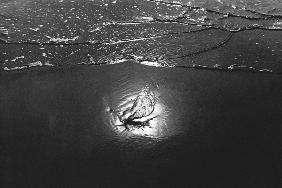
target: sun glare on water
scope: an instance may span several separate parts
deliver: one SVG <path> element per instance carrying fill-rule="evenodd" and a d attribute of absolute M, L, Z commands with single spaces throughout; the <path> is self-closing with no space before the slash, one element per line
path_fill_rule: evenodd
<path fill-rule="evenodd" d="M 105 111 L 107 115 L 107 120 L 113 130 L 118 134 L 122 136 L 131 136 L 135 135 L 140 136 L 155 138 L 166 136 L 167 132 L 168 133 L 166 120 L 168 115 L 168 111 L 161 98 L 157 90 L 151 91 L 148 86 L 144 86 L 139 92 L 134 92 L 127 94 L 128 96 L 125 101 L 120 101 L 120 103 L 116 108 L 106 105 Z"/>

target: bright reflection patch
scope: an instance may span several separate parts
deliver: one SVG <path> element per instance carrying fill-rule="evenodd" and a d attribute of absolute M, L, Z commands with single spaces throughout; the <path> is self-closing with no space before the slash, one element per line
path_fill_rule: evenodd
<path fill-rule="evenodd" d="M 168 115 L 168 111 L 161 98 L 160 97 L 160 93 L 155 89 L 152 91 L 150 87 L 146 86 L 137 92 L 130 92 L 124 100 L 120 100 L 118 105 L 114 107 L 109 105 L 105 99 L 104 100 L 106 106 L 105 111 L 107 120 L 110 125 L 115 132 L 120 135 L 125 136 L 135 135 L 156 138 L 165 136 L 168 134 L 168 130 L 166 120 Z M 152 110 L 150 109 L 151 105 L 153 105 Z M 156 99 L 152 99 L 153 96 Z"/>

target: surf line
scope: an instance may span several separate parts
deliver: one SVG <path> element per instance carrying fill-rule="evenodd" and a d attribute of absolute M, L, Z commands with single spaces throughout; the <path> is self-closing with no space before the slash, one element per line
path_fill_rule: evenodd
<path fill-rule="evenodd" d="M 207 52 L 213 50 L 217 49 L 224 46 L 224 45 L 230 41 L 234 34 L 232 33 L 234 32 L 229 32 L 229 33 L 226 38 L 221 41 L 218 43 L 214 45 L 203 49 L 198 51 L 187 54 L 180 56 L 169 58 L 167 59 L 178 59 L 192 56 Z"/>

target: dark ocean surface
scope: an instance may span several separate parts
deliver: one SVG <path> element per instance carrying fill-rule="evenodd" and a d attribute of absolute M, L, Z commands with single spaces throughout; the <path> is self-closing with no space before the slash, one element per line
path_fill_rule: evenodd
<path fill-rule="evenodd" d="M 146 187 L 165 186 L 173 187 L 183 185 L 194 187 L 279 187 L 280 142 L 281 138 L 282 106 L 281 96 L 282 90 L 282 77 L 278 75 L 251 73 L 231 73 L 202 70 L 171 69 L 150 67 L 130 62 L 126 62 L 117 65 L 98 67 L 81 67 L 73 69 L 39 72 L 35 70 L 17 73 L 7 73 L 1 76 L 1 122 L 2 164 L 6 186 L 47 187 L 115 186 Z M 126 130 L 117 127 L 111 122 L 112 118 L 107 111 L 108 105 L 114 105 L 121 101 L 120 95 L 131 96 L 140 88 L 150 82 L 156 84 L 160 97 L 158 102 L 162 106 L 161 115 L 152 120 L 150 127 Z M 126 80 L 127 84 L 123 87 L 122 80 Z"/>
<path fill-rule="evenodd" d="M 135 0 L 0 0 L 0 167 L 1 187 L 157 187 L 224 188 L 228 187 L 265 188 L 281 188 L 282 148 L 281 142 L 282 108 L 282 2 L 278 0 L 205 0 L 191 1 L 185 0 L 173 1 Z"/>

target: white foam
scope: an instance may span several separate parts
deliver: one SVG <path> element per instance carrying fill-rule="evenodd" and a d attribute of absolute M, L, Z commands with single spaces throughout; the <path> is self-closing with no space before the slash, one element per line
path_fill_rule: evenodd
<path fill-rule="evenodd" d="M 35 62 L 29 63 L 28 66 L 31 67 L 39 66 L 43 66 L 44 65 L 40 62 L 42 61 L 37 61 Z"/>
<path fill-rule="evenodd" d="M 45 35 L 48 39 L 49 37 L 49 41 L 52 42 L 65 42 L 74 41 L 80 37 L 78 36 L 77 36 L 73 38 L 54 38 L 47 35 Z"/>

